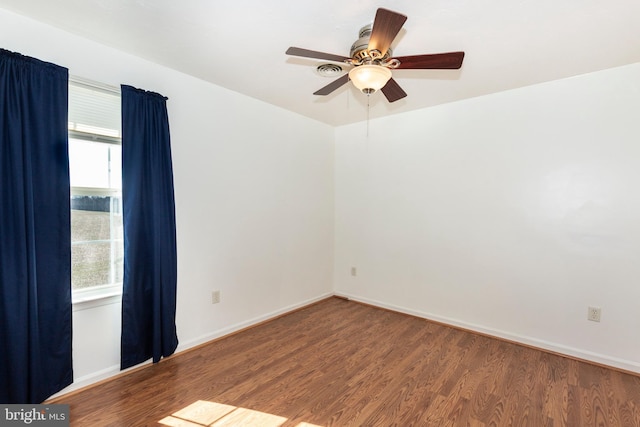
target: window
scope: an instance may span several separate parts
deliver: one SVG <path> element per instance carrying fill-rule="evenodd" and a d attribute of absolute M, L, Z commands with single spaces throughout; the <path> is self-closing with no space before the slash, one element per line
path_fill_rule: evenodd
<path fill-rule="evenodd" d="M 120 95 L 117 90 L 101 87 L 92 83 L 71 79 L 69 87 L 69 154 L 71 194 L 72 286 L 74 302 L 121 294 L 123 275 L 123 247 L 121 163 Z"/>

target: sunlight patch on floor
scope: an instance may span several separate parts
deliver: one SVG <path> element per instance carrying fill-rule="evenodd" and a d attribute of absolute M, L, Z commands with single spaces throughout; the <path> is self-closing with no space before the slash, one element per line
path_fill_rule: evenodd
<path fill-rule="evenodd" d="M 161 425 L 173 427 L 229 427 L 233 426 L 260 427 L 279 427 L 287 421 L 287 418 L 254 410 L 219 403 L 199 400 L 186 407 L 159 421 Z M 302 422 L 295 427 L 322 427 L 312 424 Z"/>

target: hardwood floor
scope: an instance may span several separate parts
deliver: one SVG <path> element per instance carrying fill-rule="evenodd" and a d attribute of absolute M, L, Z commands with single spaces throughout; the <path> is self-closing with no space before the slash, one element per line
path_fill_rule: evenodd
<path fill-rule="evenodd" d="M 234 426 L 238 425 L 303 427 L 308 426 L 530 426 L 535 427 L 640 426 L 640 377 L 600 367 L 433 323 L 428 321 L 336 298 L 331 298 L 275 320 L 173 357 L 154 365 L 57 400 L 71 405 L 71 426 Z"/>

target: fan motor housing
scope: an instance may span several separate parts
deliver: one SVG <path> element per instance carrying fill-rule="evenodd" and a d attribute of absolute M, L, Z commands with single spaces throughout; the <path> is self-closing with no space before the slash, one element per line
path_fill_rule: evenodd
<path fill-rule="evenodd" d="M 385 61 L 392 56 L 392 51 L 390 47 L 383 57 L 375 57 L 369 52 L 368 47 L 373 24 L 369 24 L 359 29 L 359 38 L 352 45 L 350 51 L 350 55 L 355 61 L 359 62 L 368 63 L 374 61 L 374 60 Z"/>

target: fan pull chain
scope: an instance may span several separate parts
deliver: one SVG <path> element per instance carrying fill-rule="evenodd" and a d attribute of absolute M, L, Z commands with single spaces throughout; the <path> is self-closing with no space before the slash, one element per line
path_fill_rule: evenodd
<path fill-rule="evenodd" d="M 369 132 L 370 106 L 370 94 L 367 94 L 367 129 L 366 133 L 367 139 L 369 136 Z"/>

